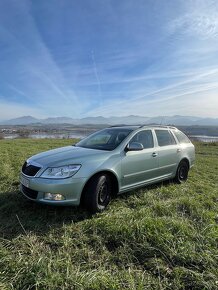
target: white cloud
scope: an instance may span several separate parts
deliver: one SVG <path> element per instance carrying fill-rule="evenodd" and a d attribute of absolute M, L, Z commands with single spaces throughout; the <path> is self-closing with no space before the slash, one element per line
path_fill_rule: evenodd
<path fill-rule="evenodd" d="M 186 12 L 173 20 L 169 23 L 168 28 L 169 32 L 178 34 L 176 36 L 182 35 L 186 35 L 197 38 L 200 40 L 206 40 L 218 38 L 218 1 L 208 0 L 194 0 L 190 1 L 184 1 L 183 6 Z"/>
<path fill-rule="evenodd" d="M 185 34 L 189 34 L 187 35 L 193 36 L 193 35 L 202 39 L 206 39 L 211 38 L 218 37 L 218 14 L 211 15 L 205 14 L 191 13 L 193 14 L 188 14 L 178 19 L 177 19 L 171 23 L 171 28 L 172 32 L 176 32 L 176 31 L 180 30 L 180 33 Z"/>

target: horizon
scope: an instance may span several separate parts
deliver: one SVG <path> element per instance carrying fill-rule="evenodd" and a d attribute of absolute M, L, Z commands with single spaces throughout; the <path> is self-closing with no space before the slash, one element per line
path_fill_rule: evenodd
<path fill-rule="evenodd" d="M 29 115 L 39 119 L 54 118 L 61 116 L 78 119 L 101 116 L 108 118 L 119 116 L 135 115 L 144 117 L 176 116 L 175 115 L 218 119 L 218 2 L 202 0 L 198 1 L 183 1 L 179 0 L 166 2 L 160 1 L 140 1 L 129 0 L 123 1 L 107 0 L 103 1 L 95 0 L 91 2 L 86 0 L 81 3 L 67 0 L 63 1 L 33 1 L 25 0 L 19 3 L 13 0 L 0 2 L 0 47 L 1 51 L 0 64 L 0 121 L 8 120 Z"/>
<path fill-rule="evenodd" d="M 181 115 L 163 115 L 151 116 L 133 115 L 113 116 L 109 116 L 105 117 L 101 115 L 95 116 L 88 116 L 79 118 L 75 118 L 64 116 L 57 116 L 41 118 L 37 118 L 36 116 L 28 115 L 24 116 L 19 116 L 15 118 L 9 119 L 3 119 L 5 120 L 0 119 L 0 125 L 4 125 L 4 122 L 12 121 L 13 120 L 25 119 L 31 118 L 35 119 L 39 121 L 44 121 L 48 119 L 55 119 L 68 118 L 74 120 L 81 120 L 91 118 L 102 118 L 110 120 L 112 120 L 112 118 L 121 118 L 119 119 L 126 118 L 144 118 L 151 119 L 152 122 L 154 121 L 152 119 L 162 119 L 163 123 L 165 118 L 180 118 L 188 120 L 189 118 L 192 119 L 207 120 L 205 119 L 216 121 L 214 120 L 218 120 L 218 118 L 206 117 L 186 115 L 187 116 Z M 193 120 L 191 121 L 195 122 L 198 120 Z M 211 125 L 214 126 L 214 124 Z"/>
<path fill-rule="evenodd" d="M 56 118 L 70 118 L 74 119 L 91 118 L 118 118 L 133 117 L 150 118 L 156 118 L 173 117 L 181 117 L 190 118 L 188 117 L 195 118 L 209 118 L 216 119 L 216 117 L 205 117 L 194 115 L 177 115 L 179 114 L 171 115 L 161 115 L 151 116 L 131 114 L 132 115 L 121 115 L 123 116 L 112 115 L 105 117 L 101 115 L 92 116 L 88 116 L 79 118 L 75 118 L 67 116 L 59 115 L 61 116 L 51 116 L 47 117 L 39 118 L 35 116 L 29 115 L 21 115 L 12 119 L 27 118 L 43 119 Z M 4 120 L 0 119 L 0 121 L 6 121 L 11 119 Z"/>

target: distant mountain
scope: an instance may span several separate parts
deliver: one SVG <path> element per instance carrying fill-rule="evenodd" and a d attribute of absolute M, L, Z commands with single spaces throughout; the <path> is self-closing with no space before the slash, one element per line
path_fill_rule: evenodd
<path fill-rule="evenodd" d="M 5 125 L 27 125 L 39 123 L 42 124 L 71 124 L 75 125 L 100 124 L 110 125 L 123 124 L 129 125 L 132 124 L 156 124 L 181 126 L 182 125 L 193 125 L 191 126 L 198 125 L 203 125 L 208 126 L 212 125 L 214 126 L 218 126 L 218 118 L 206 118 L 190 116 L 182 116 L 178 115 L 172 116 L 166 116 L 148 117 L 131 115 L 127 116 L 120 117 L 114 116 L 106 118 L 101 116 L 93 117 L 88 117 L 79 119 L 75 119 L 68 117 L 58 117 L 42 119 L 38 119 L 31 116 L 25 116 L 5 121 L 0 124 Z"/>
<path fill-rule="evenodd" d="M 31 116 L 23 116 L 18 118 L 17 118 L 2 122 L 0 124 L 7 125 L 25 125 L 37 123 L 40 123 L 40 120 L 35 118 Z"/>

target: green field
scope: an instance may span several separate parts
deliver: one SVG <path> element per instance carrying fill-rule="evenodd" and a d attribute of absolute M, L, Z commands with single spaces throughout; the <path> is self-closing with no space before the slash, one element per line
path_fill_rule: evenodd
<path fill-rule="evenodd" d="M 196 144 L 197 158 L 195 167 L 191 170 L 189 180 L 181 185 L 168 182 L 136 190 L 113 199 L 107 210 L 103 213 L 92 216 L 83 209 L 70 207 L 60 208 L 44 206 L 30 202 L 19 193 L 19 169 L 26 158 L 38 152 L 65 145 L 71 144 L 73 140 L 24 140 L 0 140 L 0 289 L 112 289 L 218 289 L 218 144 Z"/>

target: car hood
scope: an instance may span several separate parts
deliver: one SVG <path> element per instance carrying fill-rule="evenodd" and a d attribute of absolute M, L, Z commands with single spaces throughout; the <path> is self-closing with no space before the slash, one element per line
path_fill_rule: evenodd
<path fill-rule="evenodd" d="M 65 146 L 67 147 L 63 147 L 55 149 L 40 153 L 29 158 L 27 162 L 31 162 L 32 161 L 44 167 L 50 167 L 66 165 L 73 164 L 83 164 L 86 159 L 91 157 L 94 158 L 99 157 L 105 155 L 105 158 L 110 153 L 109 151 L 105 151 L 72 146 Z"/>

